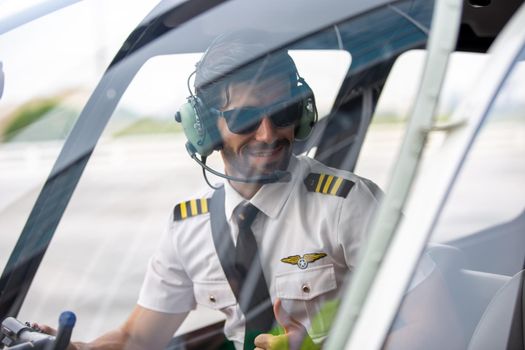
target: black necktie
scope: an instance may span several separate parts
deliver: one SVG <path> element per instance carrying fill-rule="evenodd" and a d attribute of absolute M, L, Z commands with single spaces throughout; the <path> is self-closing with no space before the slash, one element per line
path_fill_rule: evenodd
<path fill-rule="evenodd" d="M 275 321 L 273 311 L 272 305 L 267 286 L 262 269 L 256 241 L 252 231 L 251 226 L 258 212 L 258 208 L 247 202 L 240 205 L 235 211 L 239 228 L 239 232 L 235 252 L 235 267 L 239 274 L 239 303 L 246 319 L 245 338 L 244 349 L 253 349 L 254 345 L 253 341 L 258 334 L 265 333 L 271 329 Z"/>

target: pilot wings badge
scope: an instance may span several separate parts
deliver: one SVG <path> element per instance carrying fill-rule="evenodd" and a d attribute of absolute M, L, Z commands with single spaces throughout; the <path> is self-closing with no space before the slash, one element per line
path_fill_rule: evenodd
<path fill-rule="evenodd" d="M 309 266 L 307 265 L 328 255 L 324 253 L 309 253 L 307 254 L 302 255 L 304 256 L 297 255 L 291 256 L 284 258 L 281 259 L 281 262 L 296 265 L 301 269 L 305 269 Z"/>

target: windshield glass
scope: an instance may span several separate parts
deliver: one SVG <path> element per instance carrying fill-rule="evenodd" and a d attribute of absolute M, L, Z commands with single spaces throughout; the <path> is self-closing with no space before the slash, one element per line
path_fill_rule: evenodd
<path fill-rule="evenodd" d="M 153 315 L 152 325 L 168 324 L 163 331 L 147 341 L 165 344 L 174 333 L 183 334 L 212 326 L 211 337 L 224 333 L 228 341 L 238 348 L 260 334 L 286 332 L 291 318 L 303 335 L 300 340 L 321 344 L 326 337 L 344 287 L 358 263 L 359 251 L 367 242 L 367 230 L 382 196 L 411 100 L 399 108 L 399 95 L 383 97 L 378 111 L 376 105 L 393 64 L 403 52 L 425 47 L 434 3 L 426 1 L 409 1 L 353 7 L 344 2 L 319 5 L 313 1 L 300 8 L 276 2 L 247 8 L 242 1 L 229 1 L 188 19 L 186 3 L 175 9 L 163 4 L 130 36 L 92 93 L 72 130 L 29 219 L 21 235 L 28 243 L 36 236 L 42 238 L 22 254 L 45 254 L 20 311 L 20 318 L 54 326 L 61 310 L 70 309 L 78 315 L 75 338 L 86 342 L 122 325 L 133 310 Z M 379 158 L 360 153 L 363 146 L 372 154 L 380 154 L 385 141 L 389 152 Z M 14 279 L 13 266 L 9 265 L 4 275 Z M 190 333 L 185 339 L 197 339 L 196 333 Z M 366 136 L 371 122 L 373 134 Z"/>
<path fill-rule="evenodd" d="M 419 349 L 422 340 L 426 349 L 457 348 L 512 348 L 522 341 L 522 333 L 516 326 L 521 323 L 523 270 L 525 258 L 524 230 L 524 190 L 522 184 L 525 179 L 525 164 L 523 160 L 525 123 L 523 116 L 525 91 L 521 83 L 525 77 L 524 50 L 519 60 L 509 68 L 509 73 L 490 108 L 471 148 L 466 155 L 462 167 L 435 225 L 429 242 L 418 265 L 385 345 L 386 349 Z M 460 66 L 452 71 L 467 73 L 475 66 L 482 67 L 487 57 L 468 57 L 470 68 L 465 68 L 465 61 L 460 58 L 454 62 Z M 442 135 L 441 144 L 448 142 L 446 135 Z M 434 153 L 440 151 L 434 147 Z"/>
<path fill-rule="evenodd" d="M 111 31 L 107 29 L 108 22 L 115 20 L 117 3 L 106 4 L 101 1 L 90 0 L 55 11 L 57 7 L 51 4 L 27 5 L 12 1 L 2 2 L 2 18 L 0 22 L 0 65 L 5 78 L 3 91 L 0 95 L 0 228 L 1 234 L 0 255 L 0 266 L 5 265 L 41 188 L 50 172 L 64 142 L 96 82 L 111 59 L 110 55 L 117 49 L 127 34 L 139 21 L 145 10 L 152 6 L 153 2 L 136 5 L 130 10 L 128 18 L 113 23 Z M 37 13 L 43 16 L 34 18 Z"/>

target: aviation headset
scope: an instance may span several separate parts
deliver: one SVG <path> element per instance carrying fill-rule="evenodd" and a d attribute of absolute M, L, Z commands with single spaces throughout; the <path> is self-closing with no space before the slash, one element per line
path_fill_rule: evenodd
<path fill-rule="evenodd" d="M 221 115 L 216 110 L 207 107 L 202 98 L 192 93 L 189 82 L 190 78 L 197 72 L 200 63 L 197 63 L 197 69 L 188 78 L 188 88 L 191 96 L 187 97 L 187 102 L 182 105 L 176 113 L 175 117 L 176 121 L 181 123 L 186 137 L 188 141 L 186 146 L 190 154 L 198 153 L 202 157 L 206 157 L 211 154 L 214 150 L 219 150 L 222 146 L 222 140 L 217 125 L 217 118 Z M 299 74 L 292 58 L 286 52 L 285 56 L 288 64 L 292 67 L 293 72 L 292 87 L 292 98 L 298 99 L 298 104 L 302 112 L 295 128 L 295 140 L 304 140 L 309 136 L 313 127 L 317 121 L 317 112 L 314 95 L 310 87 Z"/>

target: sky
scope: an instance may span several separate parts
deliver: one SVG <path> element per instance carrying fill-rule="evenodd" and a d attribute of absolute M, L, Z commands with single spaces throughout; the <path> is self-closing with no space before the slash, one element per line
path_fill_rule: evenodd
<path fill-rule="evenodd" d="M 142 0 L 138 1 L 118 0 L 83 0 L 10 31 L 0 35 L 0 58 L 6 78 L 4 95 L 0 104 L 0 108 L 20 102 L 33 95 L 50 95 L 65 88 L 80 85 L 92 88 L 130 32 L 158 2 L 158 0 Z M 0 20 L 5 18 L 32 5 L 51 1 L 0 0 Z"/>

